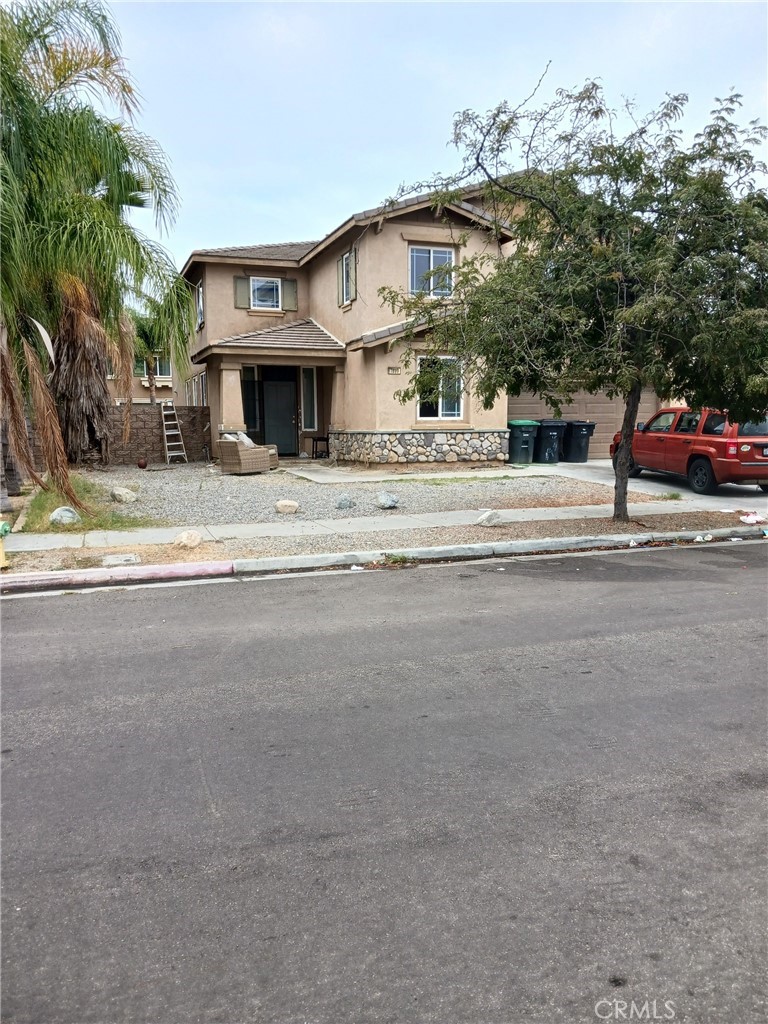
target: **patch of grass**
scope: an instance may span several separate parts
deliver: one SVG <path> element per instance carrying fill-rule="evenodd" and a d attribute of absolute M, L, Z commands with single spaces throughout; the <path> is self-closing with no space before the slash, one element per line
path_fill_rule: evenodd
<path fill-rule="evenodd" d="M 679 492 L 673 491 L 671 492 L 666 492 L 652 496 L 651 500 L 656 501 L 677 501 L 682 500 L 682 494 Z"/>
<path fill-rule="evenodd" d="M 384 560 L 385 564 L 394 566 L 397 565 L 404 565 L 414 560 L 405 555 L 397 554 L 384 553 Z"/>
<path fill-rule="evenodd" d="M 81 533 L 92 530 L 126 530 L 165 525 L 154 518 L 138 515 L 127 515 L 112 500 L 106 488 L 77 474 L 71 474 L 70 479 L 76 494 L 87 507 L 88 512 L 81 512 L 82 522 L 69 525 L 57 525 L 49 521 L 50 514 L 58 507 L 70 504 L 65 496 L 54 490 L 46 491 L 40 490 L 32 500 L 22 533 Z"/>

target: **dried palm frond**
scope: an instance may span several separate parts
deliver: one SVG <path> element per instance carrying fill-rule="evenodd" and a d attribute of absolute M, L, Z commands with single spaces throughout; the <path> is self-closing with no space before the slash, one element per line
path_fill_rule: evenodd
<path fill-rule="evenodd" d="M 51 480 L 56 489 L 67 498 L 71 506 L 82 511 L 87 511 L 86 507 L 78 497 L 73 488 L 69 477 L 67 456 L 55 405 L 37 354 L 28 342 L 23 341 L 24 355 L 29 376 L 31 397 L 36 431 Z"/>
<path fill-rule="evenodd" d="M 5 327 L 0 324 L 0 408 L 7 427 L 8 442 L 12 455 L 24 474 L 31 478 L 35 484 L 45 488 L 46 485 L 35 469 L 34 458 L 27 431 L 22 383 L 19 378 L 12 355 L 7 345 Z"/>

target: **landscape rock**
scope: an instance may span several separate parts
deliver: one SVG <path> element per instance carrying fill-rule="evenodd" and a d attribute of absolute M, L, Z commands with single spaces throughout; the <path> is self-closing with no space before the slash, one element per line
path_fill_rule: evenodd
<path fill-rule="evenodd" d="M 192 549 L 198 546 L 202 543 L 202 536 L 198 531 L 192 530 L 187 530 L 177 535 L 173 542 L 174 546 Z"/>
<path fill-rule="evenodd" d="M 495 510 L 490 510 L 483 513 L 477 520 L 477 525 L 488 527 L 502 524 L 503 522 L 502 516 Z"/>
<path fill-rule="evenodd" d="M 114 486 L 111 491 L 111 496 L 112 500 L 121 503 L 131 503 L 137 501 L 137 495 L 134 490 L 124 487 Z"/>
<path fill-rule="evenodd" d="M 356 503 L 347 493 L 340 495 L 336 503 L 336 509 L 350 509 L 355 507 Z"/>
<path fill-rule="evenodd" d="M 295 501 L 284 499 L 276 502 L 275 509 L 279 514 L 296 514 L 299 509 L 299 504 Z"/>
<path fill-rule="evenodd" d="M 70 525 L 82 522 L 82 518 L 74 508 L 67 506 L 61 506 L 54 510 L 49 517 L 49 523 L 60 525 Z"/>
<path fill-rule="evenodd" d="M 383 491 L 378 494 L 376 504 L 381 509 L 393 509 L 398 507 L 399 501 L 397 496 L 389 492 Z"/>

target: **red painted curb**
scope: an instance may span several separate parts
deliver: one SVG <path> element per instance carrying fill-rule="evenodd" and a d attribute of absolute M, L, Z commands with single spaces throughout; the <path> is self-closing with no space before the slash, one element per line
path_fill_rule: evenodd
<path fill-rule="evenodd" d="M 233 576 L 234 570 L 232 561 L 175 563 L 161 565 L 131 566 L 110 568 L 23 573 L 11 575 L 3 575 L 0 579 L 0 592 L 5 593 L 23 592 L 33 590 L 118 585 L 136 582 L 165 581 Z"/>

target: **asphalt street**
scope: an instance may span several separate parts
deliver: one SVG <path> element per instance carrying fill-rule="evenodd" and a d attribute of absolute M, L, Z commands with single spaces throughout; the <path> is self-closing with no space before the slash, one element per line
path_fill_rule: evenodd
<path fill-rule="evenodd" d="M 768 548 L 758 542 L 261 579 L 28 597 L 3 600 L 3 1024 L 546 1024 L 628 1019 L 632 1002 L 657 1018 L 703 1024 L 755 1024 L 766 1021 L 766 693 Z"/>

